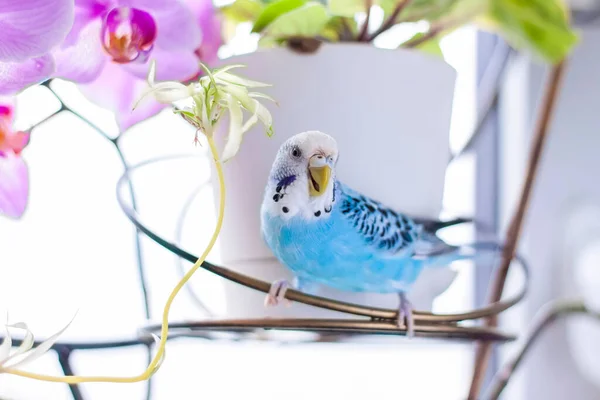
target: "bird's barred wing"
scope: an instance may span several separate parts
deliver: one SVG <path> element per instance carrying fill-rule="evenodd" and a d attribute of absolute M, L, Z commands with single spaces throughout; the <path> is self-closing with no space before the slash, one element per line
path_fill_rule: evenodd
<path fill-rule="evenodd" d="M 424 230 L 422 226 L 406 215 L 397 212 L 372 199 L 365 196 L 341 184 L 341 213 L 351 225 L 364 240 L 366 244 L 372 246 L 374 250 L 392 254 L 401 254 L 405 256 L 419 256 L 424 257 L 446 253 L 456 249 L 444 242 L 433 233 Z"/>
<path fill-rule="evenodd" d="M 380 203 L 343 186 L 340 209 L 342 214 L 350 224 L 364 240 L 366 244 L 370 245 L 376 250 L 391 253 L 397 253 L 401 251 L 411 253 L 419 233 L 417 227 L 411 219 L 384 206 Z"/>

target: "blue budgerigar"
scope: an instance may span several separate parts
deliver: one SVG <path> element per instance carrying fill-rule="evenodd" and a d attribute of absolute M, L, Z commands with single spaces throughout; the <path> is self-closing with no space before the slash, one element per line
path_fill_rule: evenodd
<path fill-rule="evenodd" d="M 293 285 L 284 280 L 274 282 L 265 301 L 266 305 L 277 305 L 284 297 L 286 289 L 292 286 L 301 291 L 310 292 L 315 285 L 323 285 L 345 291 L 399 294 L 398 326 L 406 325 L 408 336 L 413 336 L 412 306 L 406 294 L 424 268 L 445 266 L 462 257 L 457 247 L 449 245 L 436 236 L 430 225 L 433 221 L 410 217 L 389 208 L 375 200 L 355 191 L 336 179 L 335 167 L 338 157 L 337 143 L 330 135 L 316 131 L 308 131 L 293 136 L 281 146 L 272 167 L 266 188 L 261 210 L 262 235 L 277 259 L 293 272 L 295 279 Z"/>

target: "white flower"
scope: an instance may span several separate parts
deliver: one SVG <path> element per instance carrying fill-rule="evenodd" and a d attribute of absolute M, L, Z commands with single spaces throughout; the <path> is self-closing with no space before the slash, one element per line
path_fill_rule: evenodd
<path fill-rule="evenodd" d="M 153 60 L 151 63 L 147 80 L 149 85 L 149 87 L 140 97 L 136 102 L 133 107 L 135 109 L 144 97 L 150 94 L 152 94 L 158 102 L 170 104 L 176 101 L 188 98 L 193 96 L 195 92 L 195 84 L 191 84 L 187 86 L 179 82 L 174 81 L 170 81 L 155 83 L 155 77 L 156 65 Z"/>
<path fill-rule="evenodd" d="M 61 334 L 71 325 L 72 320 L 66 326 L 33 349 L 34 337 L 32 333 L 24 322 L 19 322 L 11 324 L 6 323 L 4 327 L 5 338 L 0 346 L 0 373 L 8 369 L 13 369 L 36 360 L 48 351 L 56 342 Z M 19 330 L 24 332 L 24 337 L 20 345 L 15 351 L 11 352 L 13 342 L 11 334 L 11 330 Z"/>
<path fill-rule="evenodd" d="M 152 61 L 147 79 L 149 87 L 136 103 L 135 107 L 144 98 L 148 95 L 152 95 L 158 102 L 168 104 L 192 98 L 193 106 L 174 111 L 180 114 L 191 124 L 208 136 L 212 136 L 216 126 L 222 116 L 227 110 L 230 114 L 230 123 L 227 135 L 227 141 L 222 156 L 224 162 L 230 159 L 238 152 L 244 134 L 258 122 L 263 124 L 269 137 L 273 134 L 272 117 L 268 109 L 258 99 L 274 100 L 265 94 L 257 92 L 249 92 L 249 88 L 267 87 L 272 85 L 240 77 L 229 72 L 235 68 L 243 67 L 243 65 L 231 65 L 211 71 L 203 65 L 206 75 L 201 77 L 199 81 L 186 85 L 176 81 L 155 82 L 156 62 Z M 243 108 L 250 112 L 251 116 L 244 122 Z"/>

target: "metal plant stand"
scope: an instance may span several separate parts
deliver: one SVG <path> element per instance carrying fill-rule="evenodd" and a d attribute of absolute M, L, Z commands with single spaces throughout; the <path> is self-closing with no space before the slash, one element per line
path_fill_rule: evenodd
<path fill-rule="evenodd" d="M 250 332 L 254 332 L 255 337 L 260 330 L 267 329 L 292 330 L 336 334 L 329 339 L 367 334 L 388 335 L 405 335 L 405 328 L 398 328 L 396 322 L 397 310 L 377 308 L 342 302 L 322 297 L 310 295 L 291 289 L 286 292 L 287 299 L 312 306 L 348 314 L 349 319 L 275 319 L 271 318 L 197 321 L 193 323 L 173 323 L 168 327 L 182 335 L 212 337 L 211 332 L 218 331 L 235 332 L 242 336 L 248 337 Z M 485 328 L 473 326 L 460 326 L 461 322 L 491 317 L 508 309 L 519 302 L 525 296 L 529 274 L 523 258 L 515 257 L 515 261 L 521 266 L 525 274 L 525 283 L 519 292 L 511 298 L 493 303 L 485 307 L 464 313 L 442 315 L 418 311 L 414 313 L 415 329 L 415 337 L 427 337 L 468 340 L 501 341 L 512 340 L 516 337 L 494 328 Z M 139 168 L 159 162 L 186 156 L 170 156 L 158 159 L 146 161 L 132 167 L 122 176 L 117 185 L 117 198 L 122 209 L 138 230 L 169 251 L 187 261 L 195 263 L 198 257 L 186 251 L 176 244 L 165 239 L 145 225 L 136 211 L 128 205 L 123 195 L 125 185 L 131 185 L 130 174 Z M 205 261 L 202 268 L 221 277 L 249 288 L 267 293 L 270 287 L 269 283 Z M 150 325 L 140 331 L 147 333 L 160 333 L 160 325 Z"/>
<path fill-rule="evenodd" d="M 495 323 L 498 315 L 521 301 L 526 294 L 529 278 L 527 264 L 514 253 L 533 180 L 548 124 L 558 92 L 557 88 L 562 69 L 562 63 L 551 76 L 536 134 L 538 140 L 527 177 L 527 185 L 523 191 L 522 201 L 513 221 L 515 227 L 509 234 L 506 247 L 501 247 L 503 258 L 495 285 L 496 289 L 489 305 L 467 312 L 452 314 L 436 314 L 418 311 L 414 313 L 415 336 L 419 338 L 432 338 L 480 343 L 482 355 L 494 343 L 502 343 L 516 339 L 515 335 L 500 330 Z M 185 337 L 194 337 L 211 340 L 221 340 L 225 332 L 227 338 L 235 340 L 280 340 L 276 333 L 280 331 L 296 331 L 312 333 L 310 341 L 329 342 L 342 342 L 360 337 L 379 336 L 403 336 L 407 332 L 396 324 L 397 310 L 368 307 L 305 294 L 295 290 L 288 290 L 285 297 L 289 300 L 324 309 L 341 312 L 348 316 L 343 319 L 297 319 L 293 318 L 223 319 L 209 318 L 192 322 L 173 322 L 169 324 L 170 331 L 169 340 Z M 46 119 L 64 111 L 73 113 L 87 123 L 102 136 L 114 144 L 125 171 L 118 183 L 117 195 L 120 206 L 135 227 L 140 284 L 146 307 L 146 317 L 150 318 L 144 270 L 141 256 L 140 235 L 145 235 L 166 249 L 184 260 L 194 263 L 197 257 L 149 229 L 136 210 L 134 186 L 130 179 L 131 172 L 146 165 L 180 157 L 174 156 L 148 161 L 132 167 L 127 162 L 119 146 L 120 136 L 113 139 L 88 120 L 67 106 L 52 88 L 49 81 L 43 85 L 51 90 L 61 102 L 61 108 Z M 135 346 L 146 346 L 150 354 L 153 341 L 149 334 L 160 332 L 160 325 L 148 325 L 140 328 L 138 339 L 97 343 L 74 343 L 60 342 L 52 346 L 59 356 L 59 361 L 65 374 L 74 374 L 70 362 L 71 352 Z M 515 359 L 495 382 L 489 398 L 497 398 L 533 341 L 545 327 L 559 316 L 575 313 L 590 313 L 582 304 L 559 304 L 542 320 Z M 208 262 L 203 262 L 202 268 L 230 281 L 267 294 L 271 284 Z M 506 299 L 501 299 L 502 288 L 509 266 L 519 263 L 524 273 L 524 284 L 516 295 Z M 78 385 L 73 384 L 69 387 L 75 400 L 84 399 Z M 480 376 L 486 362 L 484 355 L 476 366 L 475 377 Z M 129 190 L 129 205 L 121 193 L 126 185 Z M 487 321 L 485 325 L 464 324 L 468 321 Z M 476 382 L 471 389 L 473 393 L 480 391 Z M 150 398 L 150 380 L 146 397 Z M 20 345 L 19 341 L 15 340 L 12 345 Z"/>

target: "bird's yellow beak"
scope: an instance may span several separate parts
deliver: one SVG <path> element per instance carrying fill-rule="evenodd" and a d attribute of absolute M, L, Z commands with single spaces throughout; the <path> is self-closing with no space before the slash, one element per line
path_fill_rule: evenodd
<path fill-rule="evenodd" d="M 316 197 L 324 194 L 328 186 L 331 175 L 331 167 L 326 163 L 324 155 L 315 155 L 310 158 L 308 171 L 309 173 L 309 192 L 311 196 Z"/>

